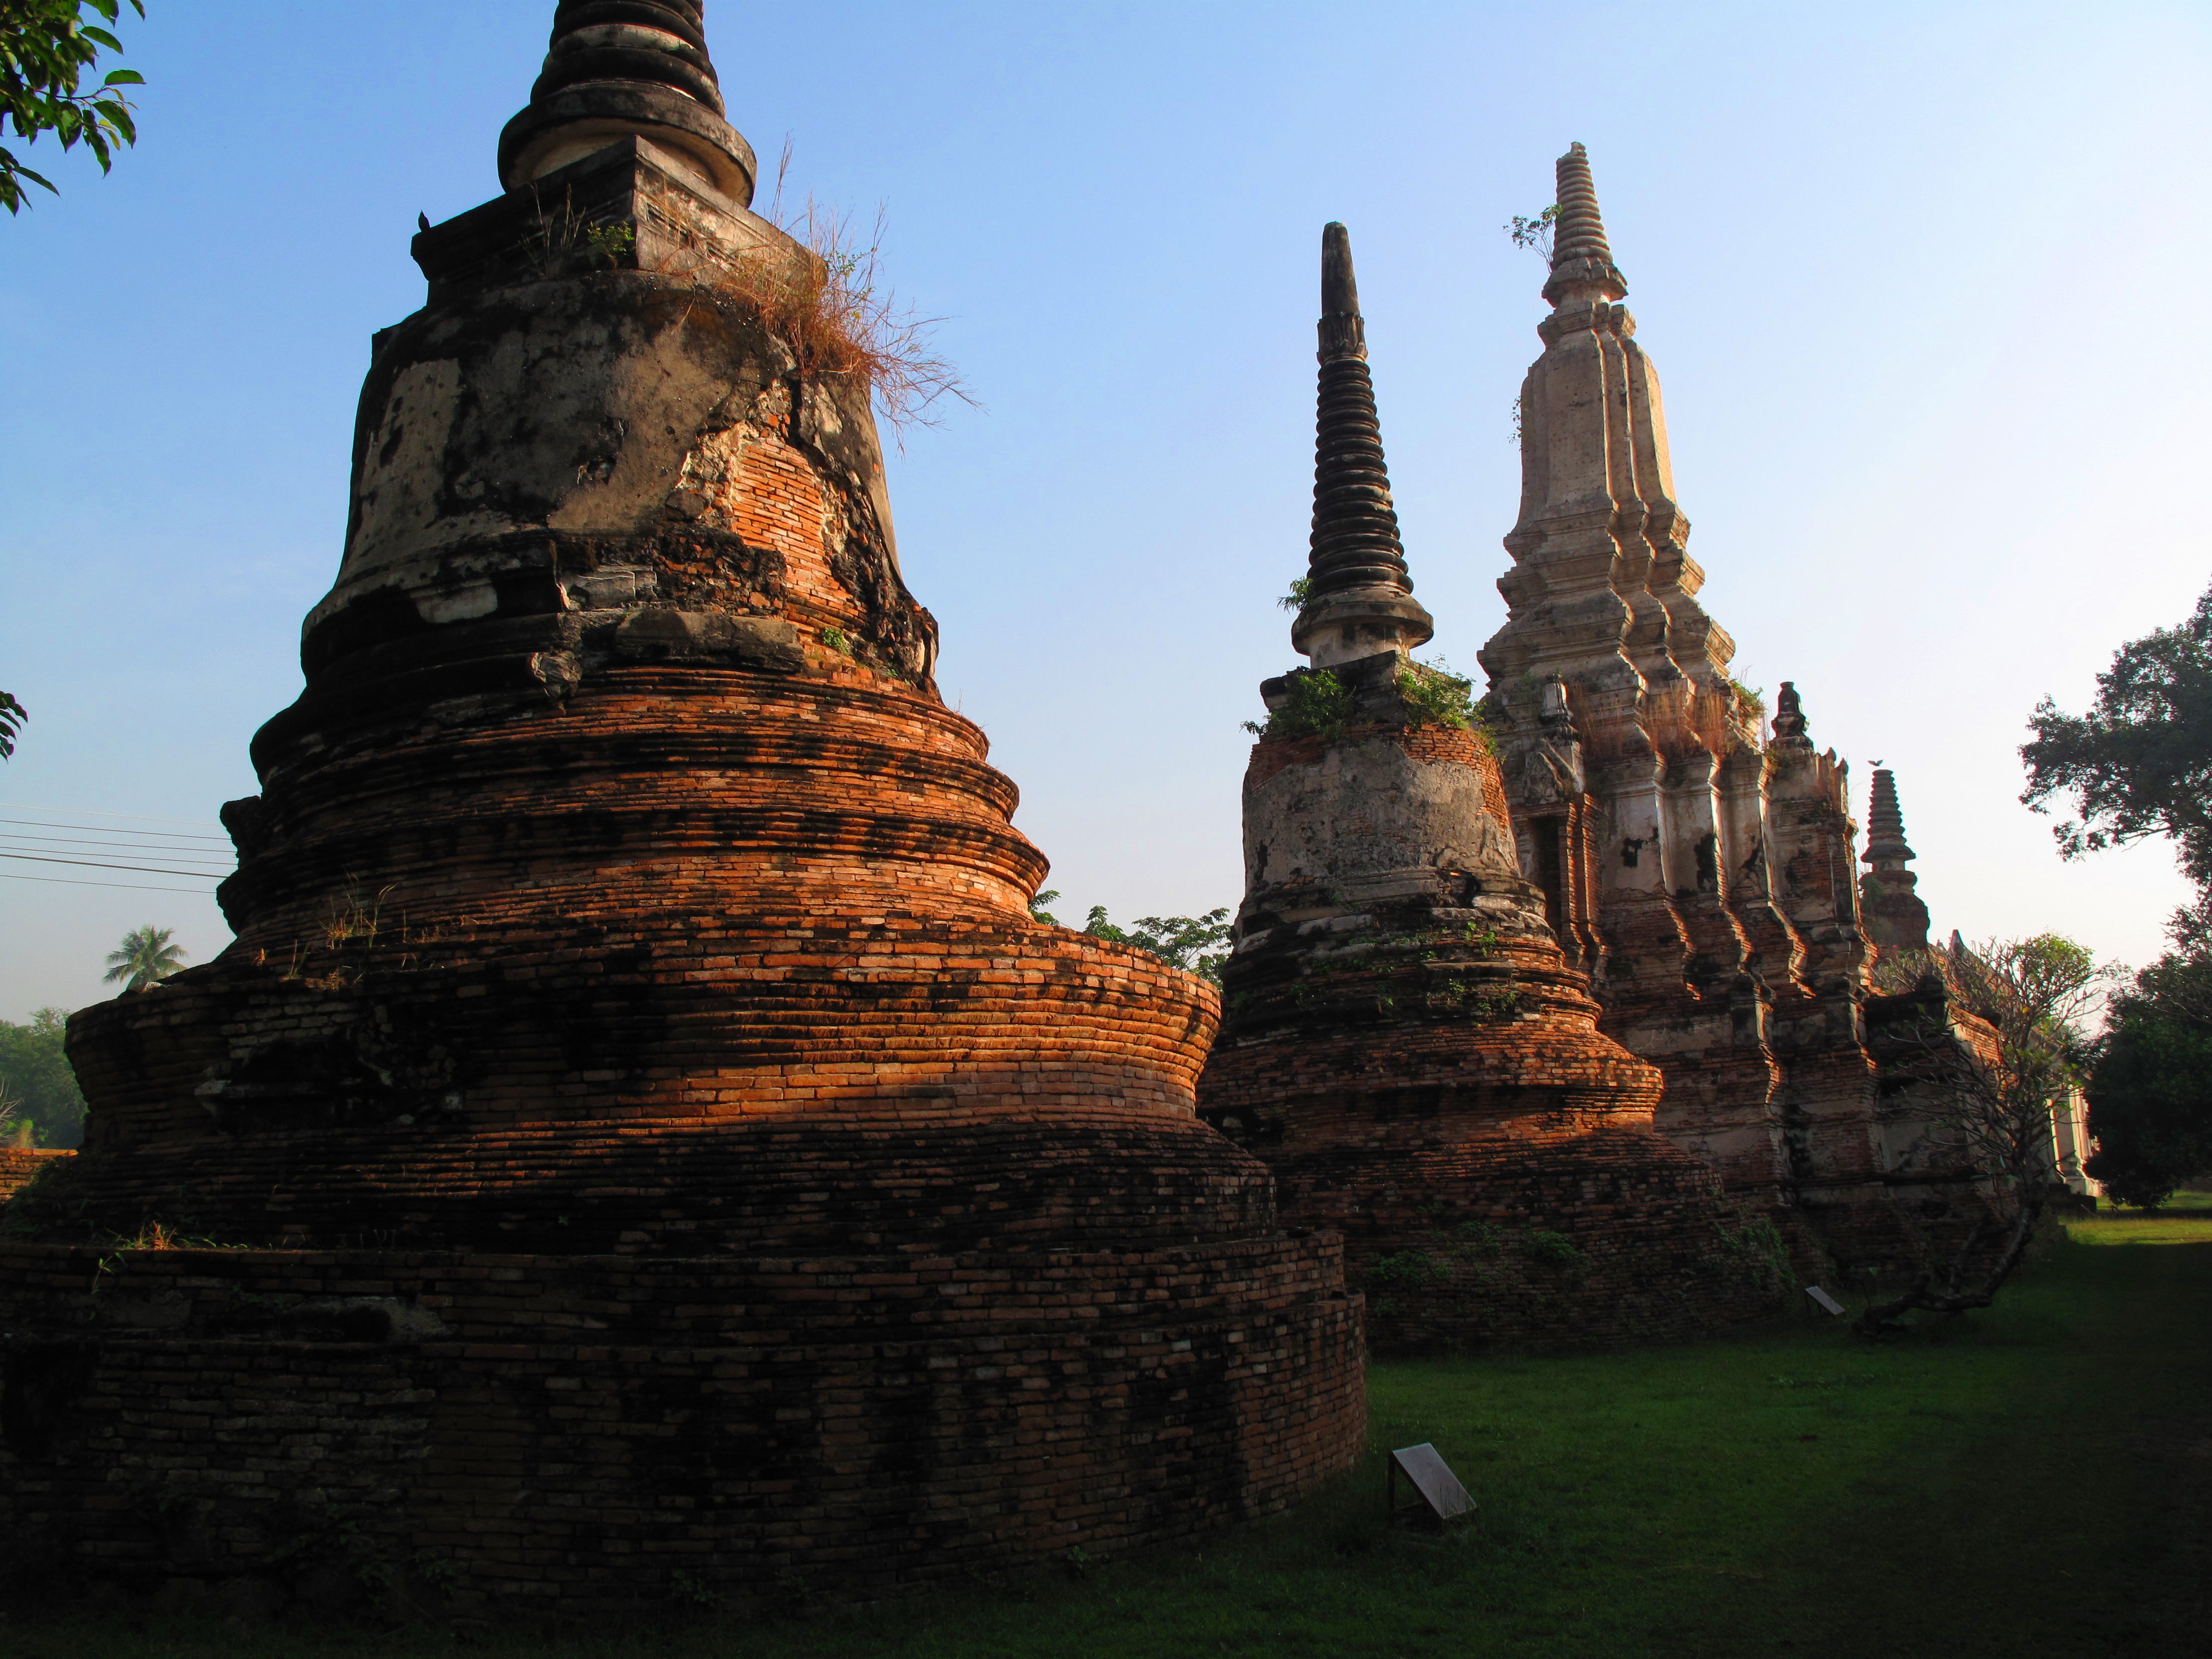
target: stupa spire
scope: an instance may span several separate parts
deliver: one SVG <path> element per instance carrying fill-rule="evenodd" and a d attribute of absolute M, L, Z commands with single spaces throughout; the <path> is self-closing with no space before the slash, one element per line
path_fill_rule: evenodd
<path fill-rule="evenodd" d="M 1556 306 L 1603 299 L 1618 301 L 1628 293 L 1625 278 L 1614 264 L 1600 213 L 1585 147 L 1577 141 L 1555 163 L 1556 196 L 1559 215 L 1554 228 L 1551 272 L 1541 295 Z"/>
<path fill-rule="evenodd" d="M 1306 602 L 1293 629 L 1293 645 L 1320 665 L 1384 651 L 1412 648 L 1428 640 L 1434 629 L 1426 611 L 1411 599 L 1412 587 L 1390 490 L 1346 227 L 1333 221 L 1323 230 L 1315 483 Z"/>
<path fill-rule="evenodd" d="M 1886 859 L 1908 860 L 1917 856 L 1906 842 L 1893 769 L 1877 768 L 1874 771 L 1869 822 L 1869 842 L 1863 860 L 1872 864 Z"/>
<path fill-rule="evenodd" d="M 503 130 L 498 150 L 501 183 L 509 190 L 523 189 L 546 174 L 630 134 L 647 138 L 689 161 L 719 192 L 748 206 L 752 198 L 757 166 L 749 143 L 724 119 L 724 104 L 704 35 L 702 0 L 562 0 L 556 9 L 549 50 L 528 104 Z"/>
<path fill-rule="evenodd" d="M 1872 867 L 1859 878 L 1864 929 L 1869 940 L 1880 950 L 1916 951 L 1927 949 L 1929 915 L 1917 894 L 1917 875 L 1906 866 L 1917 855 L 1906 842 L 1893 770 L 1879 767 L 1875 769 L 1869 814 L 1869 842 L 1862 860 Z"/>

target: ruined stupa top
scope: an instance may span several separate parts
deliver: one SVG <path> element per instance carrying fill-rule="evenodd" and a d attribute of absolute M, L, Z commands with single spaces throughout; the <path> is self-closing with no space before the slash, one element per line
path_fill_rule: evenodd
<path fill-rule="evenodd" d="M 1896 865 L 1917 856 L 1906 842 L 1893 769 L 1875 769 L 1869 817 L 1869 842 L 1863 860 L 1878 866 L 1886 863 Z"/>
<path fill-rule="evenodd" d="M 1333 222 L 1323 231 L 1315 484 L 1306 599 L 1291 632 L 1295 648 L 1311 656 L 1316 667 L 1387 650 L 1412 648 L 1431 637 L 1434 625 L 1425 609 L 1413 601 L 1382 448 L 1347 229 Z"/>
<path fill-rule="evenodd" d="M 1614 264 L 1601 221 L 1585 147 L 1577 141 L 1556 163 L 1556 201 L 1559 214 L 1554 224 L 1551 273 L 1541 296 L 1556 306 L 1589 302 L 1594 300 L 1619 301 L 1628 293 L 1624 276 Z"/>
<path fill-rule="evenodd" d="M 502 185 L 520 190 L 555 170 L 632 133 L 649 139 L 688 161 L 717 191 L 744 206 L 751 202 L 757 168 L 752 149 L 728 122 L 703 32 L 702 0 L 560 0 L 548 52 L 528 105 L 507 124 L 497 155 Z"/>

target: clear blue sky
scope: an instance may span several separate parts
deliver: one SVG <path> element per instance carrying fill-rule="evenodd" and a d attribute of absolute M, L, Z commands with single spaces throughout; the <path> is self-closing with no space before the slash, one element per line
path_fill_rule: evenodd
<path fill-rule="evenodd" d="M 1498 228 L 1550 200 L 1553 157 L 1583 140 L 1644 343 L 1662 375 L 1691 544 L 1747 683 L 1797 682 L 1816 738 L 1849 757 L 1860 814 L 1874 758 L 1896 767 L 1924 894 L 1942 926 L 1977 936 L 2060 929 L 2130 963 L 2148 957 L 2182 889 L 2160 848 L 2062 866 L 2042 821 L 2016 805 L 2025 719 L 2044 693 L 2078 709 L 2118 642 L 2184 617 L 2212 574 L 2202 494 L 2212 425 L 2212 352 L 2191 299 L 2212 264 L 2212 14 L 2198 4 L 1319 4 L 713 3 L 708 27 L 733 120 L 766 156 L 791 139 L 795 191 L 890 218 L 887 264 L 988 407 L 910 436 L 891 479 L 907 577 L 944 624 L 944 689 L 991 733 L 1070 911 L 1191 912 L 1238 899 L 1237 790 L 1258 680 L 1295 662 L 1274 598 L 1304 564 L 1319 230 L 1332 217 L 1352 227 L 1388 448 L 1411 562 L 1445 658 L 1466 670 L 1496 625 L 1518 473 L 1508 412 L 1535 342 L 1541 268 Z M 219 802 L 252 791 L 247 738 L 296 694 L 298 621 L 336 574 L 352 419 L 370 334 L 421 303 L 407 245 L 418 210 L 441 220 L 495 193 L 494 142 L 536 73 L 552 0 L 150 1 L 124 60 L 145 73 L 139 145 L 107 177 L 43 143 L 28 156 L 64 185 L 0 231 L 0 678 L 33 716 L 0 799 L 76 823 L 211 834 Z M 198 962 L 228 939 L 206 897 L 0 879 L 0 1018 L 96 998 L 102 954 L 139 921 L 174 926 Z"/>

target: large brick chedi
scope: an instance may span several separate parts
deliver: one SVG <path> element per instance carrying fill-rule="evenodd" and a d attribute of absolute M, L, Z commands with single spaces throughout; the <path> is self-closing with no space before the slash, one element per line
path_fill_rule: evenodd
<path fill-rule="evenodd" d="M 1312 663 L 1261 687 L 1271 716 L 1243 781 L 1246 890 L 1224 977 L 1225 1022 L 1200 1085 L 1200 1111 L 1273 1165 L 1287 1217 L 1343 1231 L 1349 1267 L 1367 1283 L 1373 1341 L 1393 1351 L 1463 1349 L 1496 1341 L 1565 1345 L 1693 1334 L 1770 1308 L 1779 1281 L 1753 1259 L 1710 1172 L 1655 1129 L 1659 1073 L 1599 1032 L 1585 973 L 1562 960 L 1535 888 L 1519 871 L 1498 767 L 1467 707 L 1465 684 L 1409 659 L 1433 625 L 1413 595 L 1389 492 L 1346 231 L 1334 224 L 1324 233 L 1318 429 L 1311 556 L 1291 641 Z"/>
<path fill-rule="evenodd" d="M 1814 747 L 1795 685 L 1780 686 L 1769 742 L 1762 743 L 1760 703 L 1729 677 L 1734 643 L 1697 601 L 1704 574 L 1686 550 L 1689 525 L 1675 499 L 1658 380 L 1639 343 L 1602 224 L 1582 145 L 1558 161 L 1558 218 L 1539 357 L 1524 380 L 1521 400 L 1523 487 L 1518 522 L 1505 540 L 1514 567 L 1498 583 L 1510 617 L 1480 654 L 1506 729 L 1500 746 L 1524 872 L 1536 883 L 1568 959 L 1591 974 L 1606 1031 L 1664 1074 L 1659 1126 L 1720 1172 L 1730 1188 L 1818 1223 L 1823 1241 L 1853 1262 L 1875 1257 L 1898 1173 L 1883 1151 L 1878 1066 L 1867 1042 L 1867 944 L 1861 932 L 1845 765 Z"/>
<path fill-rule="evenodd" d="M 568 0 L 532 100 L 501 143 L 502 196 L 416 238 L 428 304 L 377 337 L 357 423 L 352 507 L 337 586 L 307 619 L 304 694 L 254 740 L 262 793 L 225 808 L 241 863 L 221 896 L 239 937 L 217 962 L 76 1017 L 70 1045 L 92 1107 L 86 1152 L 15 1206 L 51 1242 L 11 1247 L 0 1290 L 15 1348 L 0 1516 L 70 1565 L 214 1583 L 418 1561 L 468 1594 L 576 1611 L 671 1594 L 859 1593 L 1067 1550 L 1120 1547 L 1278 1507 L 1355 1455 L 1363 1426 L 1358 1316 L 1334 1243 L 1280 1231 L 1267 1170 L 1195 1118 L 1193 1086 L 1217 1017 L 1212 988 L 1143 953 L 1031 921 L 1044 860 L 1009 823 L 1017 793 L 933 686 L 935 627 L 900 578 L 866 377 L 803 309 L 814 256 L 751 212 L 752 154 L 726 122 L 693 3 Z M 80 1241 L 155 1223 L 246 1250 L 95 1252 Z"/>

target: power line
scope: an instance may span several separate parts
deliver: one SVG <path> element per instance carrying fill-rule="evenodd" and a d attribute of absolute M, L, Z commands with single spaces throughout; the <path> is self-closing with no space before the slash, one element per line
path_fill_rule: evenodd
<path fill-rule="evenodd" d="M 221 877 L 202 872 L 61 858 L 53 856 L 0 851 L 0 858 L 129 871 L 137 872 L 168 874 L 210 880 L 221 880 Z"/>
<path fill-rule="evenodd" d="M 10 846 L 17 842 L 35 842 L 50 849 L 56 845 L 69 849 L 94 850 L 110 853 L 139 853 L 173 858 L 181 863 L 216 864 L 227 868 L 235 862 L 232 857 L 201 857 L 183 849 L 137 842 L 96 841 L 76 837 L 26 836 L 0 831 L 0 844 Z M 30 851 L 37 849 L 27 848 L 16 850 Z"/>
<path fill-rule="evenodd" d="M 121 834 L 125 832 L 110 830 L 105 826 L 91 826 L 46 820 L 21 820 L 0 817 L 0 823 L 33 828 L 76 830 L 94 834 Z M 137 835 L 170 840 L 185 840 L 228 842 L 231 837 L 193 835 L 185 832 L 141 831 Z"/>
<path fill-rule="evenodd" d="M 53 884 L 85 885 L 112 890 L 184 893 L 206 896 L 212 896 L 203 889 L 177 889 L 130 884 L 113 884 L 25 875 L 0 871 L 0 879 L 17 879 Z"/>
<path fill-rule="evenodd" d="M 196 823 L 219 828 L 218 820 L 193 819 L 154 815 L 125 814 L 104 811 L 97 809 L 72 809 L 48 808 L 30 803 L 13 802 L 7 804 L 15 810 L 25 810 L 52 813 L 73 813 L 76 815 L 117 817 L 144 822 L 176 822 Z"/>

